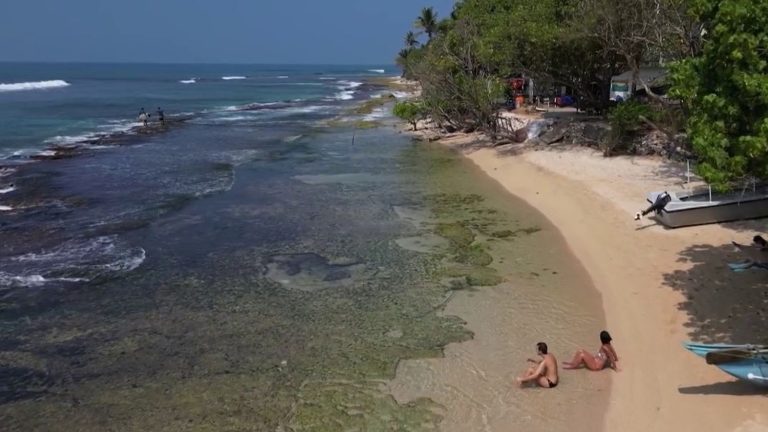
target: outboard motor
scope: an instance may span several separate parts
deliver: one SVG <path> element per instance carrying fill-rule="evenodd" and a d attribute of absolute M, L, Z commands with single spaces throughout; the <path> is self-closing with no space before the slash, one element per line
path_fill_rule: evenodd
<path fill-rule="evenodd" d="M 636 213 L 635 220 L 640 220 L 641 218 L 649 213 L 654 212 L 659 215 L 665 207 L 673 198 L 665 191 L 657 196 L 655 200 L 652 205 L 645 210 L 641 212 Z"/>

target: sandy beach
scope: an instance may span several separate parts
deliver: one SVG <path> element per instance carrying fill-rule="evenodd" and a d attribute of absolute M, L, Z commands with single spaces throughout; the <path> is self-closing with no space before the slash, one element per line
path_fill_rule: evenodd
<path fill-rule="evenodd" d="M 602 299 L 607 324 L 620 357 L 622 371 L 594 373 L 585 371 L 567 372 L 599 381 L 610 375 L 610 395 L 602 427 L 604 431 L 692 430 L 753 432 L 768 430 L 768 395 L 765 390 L 735 380 L 680 347 L 683 341 L 750 343 L 768 343 L 768 287 L 765 273 L 755 270 L 732 273 L 725 264 L 742 259 L 729 242 L 748 242 L 755 233 L 766 233 L 766 222 L 762 220 L 668 230 L 649 219 L 634 221 L 632 215 L 646 205 L 644 196 L 650 191 L 685 187 L 685 166 L 661 158 L 624 156 L 604 159 L 596 150 L 555 145 L 541 149 L 512 144 L 491 149 L 480 135 L 456 135 L 438 141 L 462 153 L 507 190 L 544 214 L 560 230 L 570 249 L 584 267 Z M 597 349 L 594 338 L 574 339 L 571 344 Z M 476 430 L 512 430 L 515 421 L 502 425 L 487 425 Z M 591 430 L 576 417 L 571 421 L 572 430 Z M 540 400 L 543 410 L 547 409 L 546 400 Z"/>

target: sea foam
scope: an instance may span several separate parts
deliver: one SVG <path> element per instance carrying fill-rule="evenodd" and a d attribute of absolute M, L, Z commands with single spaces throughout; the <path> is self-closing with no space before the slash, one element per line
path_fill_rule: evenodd
<path fill-rule="evenodd" d="M 12 168 L 4 167 L 2 168 L 0 168 L 0 177 L 4 177 L 12 174 L 16 172 L 16 170 Z"/>
<path fill-rule="evenodd" d="M 179 83 L 186 84 L 193 84 L 197 82 L 196 79 L 197 78 L 190 78 L 192 79 L 180 80 Z"/>
<path fill-rule="evenodd" d="M 362 85 L 363 84 L 362 82 L 341 80 L 343 81 L 338 81 L 338 83 L 342 88 L 349 89 L 353 89 L 358 87 Z"/>
<path fill-rule="evenodd" d="M 368 72 L 383 74 L 385 73 L 385 70 L 383 69 L 369 69 Z"/>
<path fill-rule="evenodd" d="M 342 90 L 334 95 L 335 99 L 340 100 L 349 100 L 353 99 L 356 92 L 355 89 L 363 84 L 362 82 L 348 81 L 343 80 L 337 82 L 338 86 L 337 89 Z"/>
<path fill-rule="evenodd" d="M 147 257 L 144 248 L 130 246 L 114 235 L 85 239 L 72 239 L 53 248 L 11 257 L 0 258 L 0 290 L 4 287 L 41 286 L 53 282 L 82 282 L 113 277 L 133 270 L 139 267 Z"/>
<path fill-rule="evenodd" d="M 221 79 L 224 80 L 243 80 L 247 78 L 248 77 L 242 76 L 222 76 Z"/>
<path fill-rule="evenodd" d="M 226 111 L 242 111 L 251 110 L 270 109 L 274 109 L 275 107 L 284 106 L 286 103 L 278 102 L 267 102 L 265 103 L 252 103 L 244 105 L 232 106 L 225 107 L 223 110 Z"/>
<path fill-rule="evenodd" d="M 69 86 L 70 84 L 63 80 L 50 80 L 46 81 L 29 82 L 13 83 L 0 83 L 0 92 L 20 91 L 29 90 L 38 90 L 56 88 Z"/>
<path fill-rule="evenodd" d="M 335 94 L 335 98 L 338 100 L 350 100 L 354 98 L 354 96 L 355 92 L 351 90 L 344 90 L 346 91 L 342 91 Z"/>
<path fill-rule="evenodd" d="M 42 142 L 46 144 L 57 145 L 67 145 L 81 143 L 85 141 L 98 138 L 102 134 L 94 133 L 89 133 L 87 134 L 71 136 L 58 136 L 50 137 Z"/>

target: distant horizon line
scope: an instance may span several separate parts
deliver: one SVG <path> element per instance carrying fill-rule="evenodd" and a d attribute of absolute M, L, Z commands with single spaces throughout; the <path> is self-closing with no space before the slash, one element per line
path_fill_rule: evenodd
<path fill-rule="evenodd" d="M 256 62 L 252 63 L 242 62 L 194 62 L 190 61 L 174 62 L 136 61 L 88 61 L 72 60 L 62 61 L 54 60 L 50 61 L 46 60 L 4 60 L 0 59 L 0 63 L 15 63 L 38 64 L 126 64 L 149 65 L 228 65 L 271 66 L 388 66 L 397 67 L 396 63 L 298 63 L 270 63 Z"/>

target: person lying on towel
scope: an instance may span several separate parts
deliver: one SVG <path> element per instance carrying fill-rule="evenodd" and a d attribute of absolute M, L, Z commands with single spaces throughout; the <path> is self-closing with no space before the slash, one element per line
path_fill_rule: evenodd
<path fill-rule="evenodd" d="M 743 271 L 753 267 L 768 269 L 768 242 L 760 234 L 753 237 L 753 243 L 749 245 L 743 245 L 736 242 L 732 242 L 733 245 L 747 257 L 744 261 L 735 263 L 729 263 L 728 266 L 734 271 Z"/>

